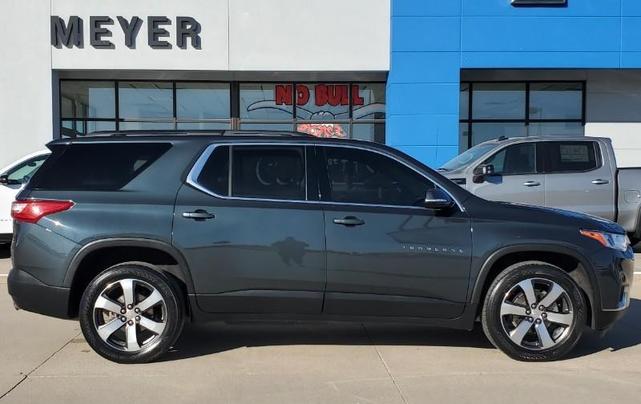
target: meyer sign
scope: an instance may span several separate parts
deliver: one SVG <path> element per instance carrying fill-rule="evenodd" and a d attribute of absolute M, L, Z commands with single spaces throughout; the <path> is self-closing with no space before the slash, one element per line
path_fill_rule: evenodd
<path fill-rule="evenodd" d="M 66 21 L 58 16 L 51 16 L 51 45 L 57 48 L 70 47 L 84 48 L 84 36 L 85 28 L 83 18 L 76 16 L 72 16 Z M 170 36 L 169 30 L 173 24 L 172 20 L 165 16 L 147 16 L 146 21 L 147 43 L 150 48 L 157 49 L 171 49 L 173 45 L 167 40 Z M 115 24 L 114 19 L 108 16 L 90 16 L 89 21 L 89 44 L 96 49 L 115 49 L 115 44 L 108 39 L 112 37 L 112 28 Z M 201 49 L 201 25 L 192 17 L 180 16 L 175 18 L 175 36 L 176 46 L 181 49 L 187 49 L 189 43 L 195 49 Z M 124 46 L 131 49 L 136 49 L 136 40 L 143 24 L 143 19 L 137 16 L 128 19 L 117 15 L 118 24 L 124 35 Z"/>

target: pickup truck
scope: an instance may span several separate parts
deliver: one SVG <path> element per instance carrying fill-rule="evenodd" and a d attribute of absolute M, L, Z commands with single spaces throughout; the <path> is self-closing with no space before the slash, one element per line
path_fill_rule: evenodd
<path fill-rule="evenodd" d="M 499 138 L 476 145 L 443 165 L 438 171 L 470 192 L 486 199 L 556 208 L 594 215 L 619 223 L 627 232 L 634 245 L 641 240 L 641 168 L 618 168 L 610 139 L 594 137 L 554 137 Z"/>

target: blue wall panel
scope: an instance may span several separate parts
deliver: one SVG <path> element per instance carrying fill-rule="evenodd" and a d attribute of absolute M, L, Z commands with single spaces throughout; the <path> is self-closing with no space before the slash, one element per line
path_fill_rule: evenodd
<path fill-rule="evenodd" d="M 619 51 L 621 42 L 620 33 L 620 17 L 583 17 L 579 18 L 563 17 L 522 17 L 518 18 L 496 17 L 464 17 L 461 24 L 462 34 L 462 51 L 521 51 L 525 52 L 542 51 L 570 52 L 579 51 Z"/>
<path fill-rule="evenodd" d="M 621 54 L 618 52 L 462 52 L 462 65 L 466 68 L 488 68 L 488 66 L 494 66 L 494 68 L 607 68 L 618 67 Z"/>
<path fill-rule="evenodd" d="M 513 7 L 510 0 L 462 0 L 462 15 L 519 17 L 530 16 L 568 16 L 572 17 L 579 16 L 619 16 L 621 11 L 621 0 L 568 0 L 568 7 Z M 623 0 L 630 2 L 636 2 L 639 0 Z M 454 0 L 455 3 L 461 0 Z M 446 2 L 450 0 L 443 0 Z"/>
<path fill-rule="evenodd" d="M 392 5 L 392 12 L 394 16 L 460 16 L 461 12 L 461 1 L 459 0 L 393 0 Z"/>
<path fill-rule="evenodd" d="M 460 49 L 460 17 L 393 17 L 392 25 L 396 27 L 392 35 L 391 42 L 392 51 L 454 51 Z"/>
<path fill-rule="evenodd" d="M 387 142 L 433 166 L 438 166 L 458 152 L 459 81 L 461 68 L 641 68 L 641 0 L 568 0 L 568 7 L 513 7 L 508 0 L 392 0 L 391 64 L 387 88 Z"/>
<path fill-rule="evenodd" d="M 622 6 L 621 10 L 623 16 L 641 16 L 641 1 L 637 0 L 622 0 Z"/>
<path fill-rule="evenodd" d="M 394 52 L 392 55 L 392 63 L 393 67 L 388 76 L 388 82 L 393 83 L 439 83 L 446 82 L 459 84 L 460 78 L 460 74 L 459 70 L 461 54 L 460 52 Z"/>

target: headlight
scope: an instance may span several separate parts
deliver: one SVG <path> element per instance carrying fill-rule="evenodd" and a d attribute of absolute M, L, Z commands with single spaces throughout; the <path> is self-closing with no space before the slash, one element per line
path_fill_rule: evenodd
<path fill-rule="evenodd" d="M 630 241 L 626 234 L 619 234 L 599 231 L 581 230 L 580 229 L 580 233 L 584 236 L 592 239 L 597 241 L 605 247 L 625 252 L 630 245 Z"/>

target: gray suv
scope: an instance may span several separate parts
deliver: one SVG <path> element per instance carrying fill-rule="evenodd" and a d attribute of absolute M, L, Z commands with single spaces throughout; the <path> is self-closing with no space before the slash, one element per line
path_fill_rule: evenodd
<path fill-rule="evenodd" d="M 475 196 L 409 156 L 385 146 L 364 142 L 314 138 L 293 133 L 224 132 L 205 134 L 118 133 L 49 143 L 52 154 L 14 202 L 13 268 L 7 283 L 16 307 L 61 318 L 78 318 L 85 338 L 97 353 L 115 362 L 132 363 L 155 360 L 177 341 L 185 321 L 264 319 L 406 322 L 471 330 L 479 320 L 492 343 L 515 359 L 533 361 L 560 359 L 578 343 L 585 326 L 604 331 L 620 318 L 629 304 L 634 256 L 623 228 L 613 222 L 570 212 L 487 201 Z"/>

